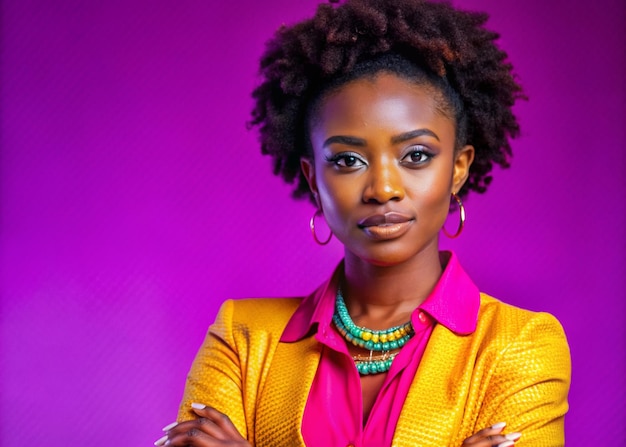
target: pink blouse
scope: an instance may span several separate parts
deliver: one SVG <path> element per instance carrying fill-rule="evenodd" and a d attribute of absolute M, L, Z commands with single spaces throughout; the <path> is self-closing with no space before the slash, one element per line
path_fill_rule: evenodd
<path fill-rule="evenodd" d="M 309 394 L 302 422 L 302 434 L 307 446 L 340 446 L 373 447 L 390 446 L 401 410 L 434 326 L 439 323 L 456 334 L 463 335 L 472 333 L 476 327 L 480 298 L 479 291 L 460 265 L 454 253 L 442 251 L 442 259 L 448 259 L 446 266 L 436 286 L 427 298 L 410 316 L 416 334 L 401 350 L 395 358 L 367 419 L 364 424 L 360 377 L 345 342 L 332 323 L 336 293 L 343 266 L 339 265 L 331 278 L 311 295 L 304 299 L 290 320 L 281 338 L 281 342 L 295 342 L 313 334 L 321 345 L 320 362 Z"/>

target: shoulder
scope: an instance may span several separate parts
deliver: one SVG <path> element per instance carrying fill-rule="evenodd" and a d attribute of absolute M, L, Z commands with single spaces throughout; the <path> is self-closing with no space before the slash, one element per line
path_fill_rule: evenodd
<path fill-rule="evenodd" d="M 470 337 L 474 356 L 469 363 L 472 377 L 471 389 L 480 390 L 478 399 L 471 405 L 477 409 L 470 421 L 469 434 L 471 427 L 491 425 L 497 420 L 505 420 L 510 429 L 524 433 L 525 445 L 563 445 L 563 416 L 568 410 L 567 398 L 571 377 L 571 364 L 568 344 L 562 326 L 554 316 L 544 312 L 534 312 L 506 304 L 485 294 L 481 294 L 480 307 L 476 331 Z"/>
<path fill-rule="evenodd" d="M 507 304 L 499 300 L 484 293 L 481 293 L 480 302 L 480 308 L 478 316 L 478 327 L 484 330 L 488 328 L 493 331 L 514 336 L 518 335 L 522 332 L 540 329 L 542 334 L 561 334 L 564 338 L 564 331 L 559 321 L 551 314 L 544 312 L 535 312 Z"/>
<path fill-rule="evenodd" d="M 228 300 L 223 303 L 220 309 L 215 321 L 210 330 L 215 333 L 219 333 L 235 331 L 240 333 L 257 332 L 269 332 L 281 334 L 289 320 L 301 302 L 301 297 L 294 298 L 263 298 Z"/>
<path fill-rule="evenodd" d="M 491 351 L 498 357 L 537 359 L 543 358 L 554 366 L 563 371 L 569 371 L 570 353 L 565 333 L 561 324 L 553 315 L 543 312 L 535 312 L 519 308 L 502 302 L 486 294 L 481 294 L 481 301 L 476 334 Z"/>
<path fill-rule="evenodd" d="M 274 320 L 289 319 L 293 313 L 302 301 L 302 297 L 296 297 L 292 298 L 255 298 L 231 300 L 227 300 L 222 307 L 229 307 L 232 309 L 233 317 L 238 320 L 249 320 L 250 324 L 258 323 L 264 320 Z"/>

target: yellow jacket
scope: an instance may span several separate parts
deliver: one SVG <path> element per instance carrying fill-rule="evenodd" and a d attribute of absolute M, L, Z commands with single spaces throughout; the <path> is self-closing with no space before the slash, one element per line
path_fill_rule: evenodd
<path fill-rule="evenodd" d="M 561 326 L 552 315 L 522 310 L 482 294 L 477 329 L 471 335 L 459 336 L 440 325 L 435 326 L 398 421 L 393 441 L 393 446 L 430 447 L 459 447 L 465 439 L 481 429 L 503 421 L 507 423 L 506 432 L 520 431 L 523 435 L 515 446 L 549 447 L 564 445 L 563 418 L 568 409 L 567 398 L 571 369 L 568 345 Z M 189 374 L 179 414 L 179 421 L 195 418 L 190 409 L 192 401 L 207 404 L 228 415 L 243 436 L 256 446 L 304 446 L 300 428 L 306 402 L 320 356 L 320 347 L 312 336 L 295 343 L 279 343 L 282 331 L 302 299 L 251 299 L 225 302 L 199 351 Z"/>

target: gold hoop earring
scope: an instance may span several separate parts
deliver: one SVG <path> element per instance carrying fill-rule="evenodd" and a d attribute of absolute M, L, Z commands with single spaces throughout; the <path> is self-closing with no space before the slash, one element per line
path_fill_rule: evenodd
<path fill-rule="evenodd" d="M 322 209 L 318 209 L 311 218 L 310 221 L 310 228 L 314 239 L 316 243 L 323 246 L 328 244 L 332 238 L 333 234 L 331 230 L 330 233 L 326 241 L 320 241 L 317 236 L 315 230 L 315 220 L 319 215 L 323 215 Z"/>
<path fill-rule="evenodd" d="M 459 207 L 460 218 L 460 222 L 456 232 L 457 233 L 451 234 L 447 232 L 445 225 L 441 228 L 446 236 L 452 239 L 457 238 L 461 233 L 464 227 L 466 216 L 465 209 L 462 202 L 456 193 L 452 193 L 452 197 L 457 203 Z"/>

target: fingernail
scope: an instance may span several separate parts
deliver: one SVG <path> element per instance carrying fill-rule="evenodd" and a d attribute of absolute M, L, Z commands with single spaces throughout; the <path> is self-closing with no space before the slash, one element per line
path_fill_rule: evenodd
<path fill-rule="evenodd" d="M 522 433 L 518 432 L 514 432 L 505 435 L 505 438 L 510 441 L 517 441 L 522 435 Z"/>
<path fill-rule="evenodd" d="M 166 432 L 170 430 L 179 424 L 177 423 L 179 422 L 174 422 L 162 428 L 162 431 Z"/>
<path fill-rule="evenodd" d="M 505 427 L 506 426 L 506 422 L 500 422 L 491 426 L 491 429 L 501 429 Z"/>
<path fill-rule="evenodd" d="M 191 407 L 198 410 L 202 410 L 206 408 L 206 405 L 199 403 L 193 403 L 192 402 Z"/>
<path fill-rule="evenodd" d="M 505 441 L 505 442 L 498 444 L 498 446 L 496 447 L 510 447 L 514 446 L 514 442 L 512 441 Z"/>
<path fill-rule="evenodd" d="M 165 445 L 166 441 L 168 440 L 168 436 L 166 435 L 156 441 L 154 443 L 155 446 L 161 446 Z"/>

